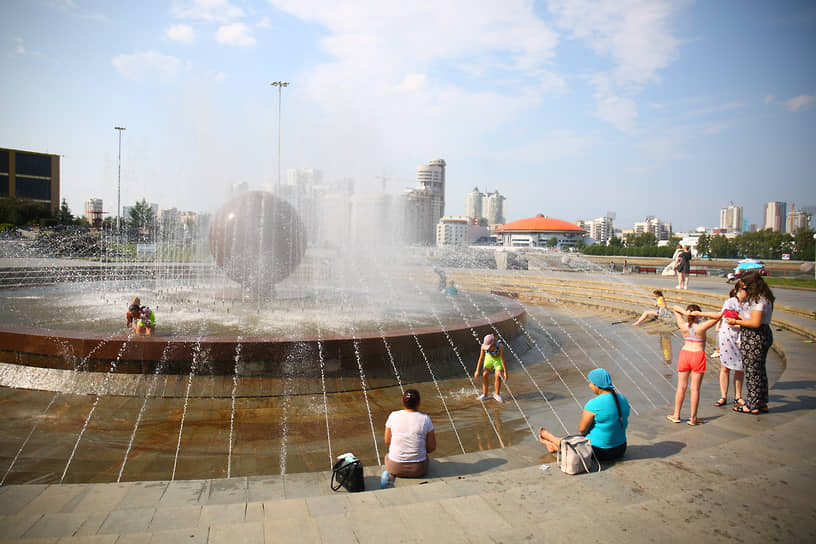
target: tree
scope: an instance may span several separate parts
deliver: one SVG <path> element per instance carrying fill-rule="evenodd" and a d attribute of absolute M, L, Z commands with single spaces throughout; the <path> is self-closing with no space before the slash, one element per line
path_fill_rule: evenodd
<path fill-rule="evenodd" d="M 709 256 L 720 258 L 727 257 L 731 257 L 735 256 L 734 246 L 723 234 L 718 234 L 711 237 L 709 244 Z"/>
<path fill-rule="evenodd" d="M 152 209 L 145 199 L 136 203 L 130 210 L 129 216 L 127 220 L 127 226 L 128 236 L 130 240 L 148 241 L 152 240 L 155 223 L 155 216 Z"/>
<path fill-rule="evenodd" d="M 620 248 L 623 247 L 623 241 L 619 238 L 615 236 L 612 236 L 608 241 L 607 245 L 610 247 Z"/>
<path fill-rule="evenodd" d="M 797 260 L 814 261 L 814 240 L 813 236 L 814 232 L 809 229 L 801 228 L 794 236 L 794 247 L 793 258 Z"/>
<path fill-rule="evenodd" d="M 74 217 L 71 212 L 68 205 L 67 200 L 63 197 L 60 207 L 55 214 L 55 218 L 58 224 L 63 225 L 69 225 L 74 223 Z"/>
<path fill-rule="evenodd" d="M 696 244 L 697 253 L 701 256 L 707 256 L 710 258 L 712 257 L 710 253 L 710 236 L 704 233 L 700 235 Z M 676 244 L 671 244 L 670 242 L 669 247 L 675 247 Z"/>
<path fill-rule="evenodd" d="M 556 247 L 558 244 L 558 240 L 556 236 L 552 236 L 551 238 L 547 240 L 547 247 L 552 248 Z"/>

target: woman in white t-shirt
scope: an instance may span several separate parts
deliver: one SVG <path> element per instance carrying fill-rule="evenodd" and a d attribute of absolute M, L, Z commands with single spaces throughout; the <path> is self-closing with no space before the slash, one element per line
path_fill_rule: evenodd
<path fill-rule="evenodd" d="M 395 476 L 413 478 L 421 477 L 426 474 L 429 464 L 428 454 L 436 450 L 436 439 L 432 423 L 429 416 L 418 411 L 420 400 L 420 393 L 414 389 L 407 389 L 402 396 L 403 410 L 392 412 L 387 419 L 385 426 L 385 442 L 389 447 L 385 463 L 386 471 L 382 474 L 381 483 L 382 487 L 388 484 L 391 478 Z"/>
<path fill-rule="evenodd" d="M 770 326 L 772 318 L 775 297 L 770 289 L 757 272 L 752 270 L 745 274 L 741 280 L 746 293 L 745 307 L 750 316 L 746 319 L 727 319 L 728 325 L 738 325 L 740 329 L 740 349 L 744 368 L 747 397 L 744 404 L 739 403 L 733 408 L 735 412 L 755 414 L 768 411 L 768 380 L 766 370 L 766 359 L 768 351 L 773 343 L 773 334 Z"/>

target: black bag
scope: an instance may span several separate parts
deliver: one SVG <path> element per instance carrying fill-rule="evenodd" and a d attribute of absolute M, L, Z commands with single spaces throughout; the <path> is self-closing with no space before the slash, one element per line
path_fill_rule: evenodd
<path fill-rule="evenodd" d="M 334 465 L 332 471 L 332 477 L 330 486 L 333 491 L 338 491 L 341 486 L 346 488 L 349 492 L 359 492 L 365 490 L 364 481 L 363 467 L 359 460 L 351 453 L 347 453 L 338 457 L 338 461 Z"/>

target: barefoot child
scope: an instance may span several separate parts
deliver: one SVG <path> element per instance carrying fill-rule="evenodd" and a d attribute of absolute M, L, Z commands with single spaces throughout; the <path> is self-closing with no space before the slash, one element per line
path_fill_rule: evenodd
<path fill-rule="evenodd" d="M 644 311 L 638 320 L 632 325 L 638 326 L 649 317 L 656 318 L 667 318 L 671 315 L 667 307 L 663 293 L 659 290 L 654 290 L 652 293 L 656 301 L 656 309 Z"/>
<path fill-rule="evenodd" d="M 691 397 L 690 406 L 691 414 L 688 424 L 693 426 L 703 423 L 697 416 L 701 383 L 706 369 L 706 357 L 705 353 L 706 331 L 717 323 L 719 319 L 711 319 L 703 323 L 699 323 L 699 318 L 693 314 L 701 311 L 699 306 L 695 304 L 690 304 L 685 311 L 676 305 L 672 308 L 677 324 L 684 336 L 684 345 L 680 352 L 678 359 L 678 382 L 675 399 L 675 406 L 673 414 L 667 416 L 668 420 L 674 423 L 681 423 L 680 414 L 691 377 Z"/>
<path fill-rule="evenodd" d="M 477 379 L 481 369 L 482 370 L 483 386 L 483 393 L 478 400 L 484 400 L 488 398 L 489 374 L 492 370 L 495 376 L 494 385 L 494 393 L 493 398 L 499 402 L 502 402 L 502 397 L 500 396 L 501 380 L 507 381 L 507 374 L 503 343 L 497 340 L 493 334 L 489 334 L 484 337 L 483 344 L 480 351 L 480 355 L 474 375 L 474 379 Z"/>

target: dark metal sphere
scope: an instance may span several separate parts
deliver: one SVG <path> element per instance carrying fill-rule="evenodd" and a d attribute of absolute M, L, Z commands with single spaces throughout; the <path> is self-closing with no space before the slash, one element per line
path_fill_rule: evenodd
<path fill-rule="evenodd" d="M 209 247 L 217 265 L 225 270 L 229 278 L 254 291 L 270 294 L 274 289 L 274 284 L 289 276 L 300 263 L 306 248 L 305 228 L 299 216 L 291 205 L 267 192 L 252 191 L 242 193 L 230 201 L 217 212 L 209 231 Z"/>

